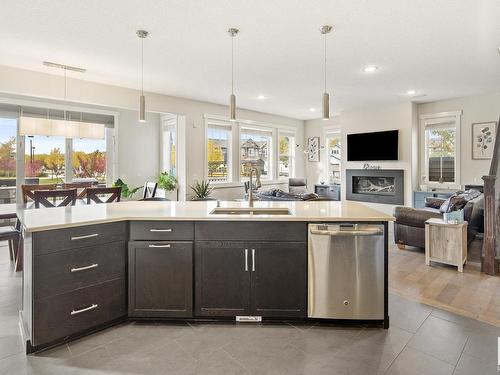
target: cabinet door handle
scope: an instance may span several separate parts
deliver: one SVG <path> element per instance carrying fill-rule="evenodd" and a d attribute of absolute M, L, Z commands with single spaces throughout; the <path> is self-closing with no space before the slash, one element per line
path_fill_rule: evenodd
<path fill-rule="evenodd" d="M 150 229 L 150 232 L 172 232 L 173 230 L 172 228 L 169 228 L 165 229 Z"/>
<path fill-rule="evenodd" d="M 248 249 L 245 249 L 245 271 L 248 271 Z"/>
<path fill-rule="evenodd" d="M 70 314 L 71 316 L 86 312 L 97 308 L 98 306 L 98 304 L 92 304 L 92 305 L 85 308 L 83 308 L 79 310 L 75 310 L 73 309 Z"/>
<path fill-rule="evenodd" d="M 78 272 L 95 268 L 99 267 L 97 263 L 95 263 L 90 265 L 79 267 L 75 267 L 70 270 L 72 273 L 77 272 Z"/>
<path fill-rule="evenodd" d="M 169 244 L 164 244 L 160 245 L 156 244 L 151 244 L 147 246 L 150 248 L 169 248 L 172 246 Z"/>
<path fill-rule="evenodd" d="M 255 249 L 252 249 L 252 271 L 255 272 Z"/>
<path fill-rule="evenodd" d="M 74 240 L 86 239 L 89 238 L 96 237 L 100 234 L 97 233 L 92 234 L 79 236 L 75 236 L 71 237 L 72 242 Z"/>

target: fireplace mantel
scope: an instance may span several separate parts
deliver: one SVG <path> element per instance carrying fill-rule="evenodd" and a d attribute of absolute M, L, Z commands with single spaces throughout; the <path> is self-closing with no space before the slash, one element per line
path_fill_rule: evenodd
<path fill-rule="evenodd" d="M 388 169 L 346 169 L 346 199 L 357 201 L 398 205 L 404 205 L 404 170 Z"/>

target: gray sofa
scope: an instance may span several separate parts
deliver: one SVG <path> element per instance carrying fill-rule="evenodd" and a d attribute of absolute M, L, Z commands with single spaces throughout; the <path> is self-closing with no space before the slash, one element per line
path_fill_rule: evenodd
<path fill-rule="evenodd" d="M 396 207 L 394 214 L 396 220 L 394 226 L 395 243 L 401 246 L 407 245 L 416 247 L 425 248 L 425 221 L 431 218 L 442 218 L 444 213 L 453 211 L 463 209 L 464 213 L 464 218 L 468 223 L 468 242 L 472 241 L 478 233 L 482 233 L 484 225 L 484 196 L 480 191 L 473 190 L 455 192 L 449 199 L 433 198 L 427 198 L 425 208 L 421 209 L 417 209 L 409 207 Z"/>

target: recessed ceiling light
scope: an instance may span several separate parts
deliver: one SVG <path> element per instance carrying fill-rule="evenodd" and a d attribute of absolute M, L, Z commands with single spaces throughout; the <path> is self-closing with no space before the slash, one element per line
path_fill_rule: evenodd
<path fill-rule="evenodd" d="M 262 100 L 267 99 L 267 97 L 265 95 L 261 94 L 257 96 L 257 99 Z"/>
<path fill-rule="evenodd" d="M 363 72 L 368 73 L 372 73 L 378 70 L 379 68 L 378 66 L 372 65 L 368 65 L 363 68 Z"/>
<path fill-rule="evenodd" d="M 416 94 L 416 90 L 410 89 L 412 90 L 407 90 L 406 94 L 409 95 L 414 95 Z"/>
<path fill-rule="evenodd" d="M 316 108 L 312 107 L 308 110 L 311 112 L 315 112 L 316 110 Z"/>

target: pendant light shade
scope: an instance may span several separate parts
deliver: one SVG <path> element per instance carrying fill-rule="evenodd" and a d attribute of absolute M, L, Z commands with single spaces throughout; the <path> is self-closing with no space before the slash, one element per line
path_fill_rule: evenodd
<path fill-rule="evenodd" d="M 146 122 L 145 117 L 145 97 L 146 96 L 142 95 L 140 97 L 140 104 L 139 117 L 139 121 L 142 122 Z"/>
<path fill-rule="evenodd" d="M 323 92 L 322 109 L 322 119 L 325 120 L 329 119 L 330 117 L 330 98 L 328 93 L 326 91 L 324 94 Z"/>
<path fill-rule="evenodd" d="M 235 28 L 231 28 L 228 30 L 228 34 L 231 38 L 231 93 L 229 103 L 230 121 L 236 121 L 236 98 L 234 94 L 234 37 L 238 34 L 239 30 L 239 29 Z"/>
<path fill-rule="evenodd" d="M 329 25 L 325 25 L 320 28 L 321 35 L 324 35 L 324 91 L 322 101 L 322 119 L 327 121 L 330 117 L 330 97 L 327 91 L 327 51 L 326 36 L 332 31 L 333 27 Z"/>
<path fill-rule="evenodd" d="M 144 47 L 143 49 L 144 43 L 144 39 L 148 36 L 148 32 L 144 30 L 139 30 L 136 32 L 137 36 L 141 39 L 141 92 L 140 99 L 139 118 L 139 122 L 146 122 L 145 113 L 146 115 L 146 108 L 145 110 L 146 105 L 144 93 L 144 84 L 143 86 L 144 80 Z"/>

